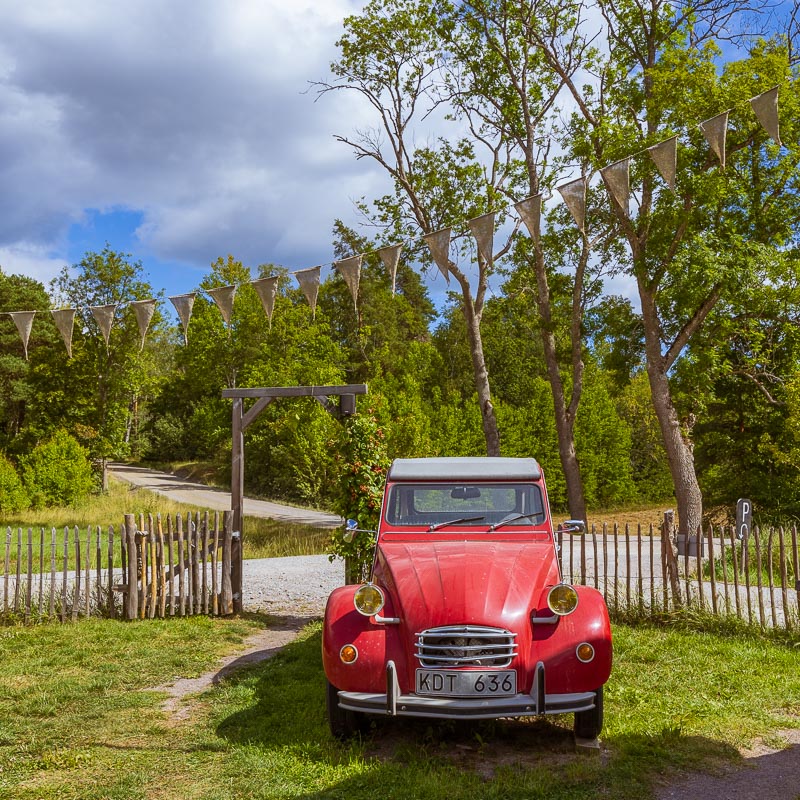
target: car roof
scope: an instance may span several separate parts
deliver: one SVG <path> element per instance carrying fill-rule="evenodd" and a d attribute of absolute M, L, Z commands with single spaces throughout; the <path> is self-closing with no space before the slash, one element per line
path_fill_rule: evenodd
<path fill-rule="evenodd" d="M 541 476 L 541 469 L 535 458 L 480 457 L 437 457 L 433 458 L 397 459 L 392 463 L 388 475 L 388 481 L 454 481 L 509 480 L 539 480 Z"/>

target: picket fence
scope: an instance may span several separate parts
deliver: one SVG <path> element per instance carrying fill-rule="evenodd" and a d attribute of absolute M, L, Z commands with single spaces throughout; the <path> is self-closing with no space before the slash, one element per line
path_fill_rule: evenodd
<path fill-rule="evenodd" d="M 652 617 L 679 610 L 694 610 L 721 616 L 733 616 L 760 628 L 800 630 L 800 578 L 797 527 L 753 528 L 749 536 L 739 539 L 733 526 L 708 526 L 687 540 L 680 540 L 669 515 L 661 525 L 611 525 L 593 526 L 582 536 L 559 533 L 559 557 L 564 578 L 572 583 L 590 585 L 602 592 L 610 610 L 615 613 Z"/>
<path fill-rule="evenodd" d="M 231 512 L 198 513 L 163 517 L 126 515 L 122 526 L 75 528 L 6 529 L 3 558 L 1 618 L 26 622 L 45 620 L 73 621 L 94 615 L 128 619 L 194 615 L 198 614 L 225 615 L 233 613 L 232 554 L 234 538 Z"/>

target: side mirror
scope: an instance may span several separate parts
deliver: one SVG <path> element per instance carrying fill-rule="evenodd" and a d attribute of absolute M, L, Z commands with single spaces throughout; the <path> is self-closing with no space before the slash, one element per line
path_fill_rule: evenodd
<path fill-rule="evenodd" d="M 343 540 L 348 543 L 352 542 L 358 529 L 358 524 L 357 520 L 353 519 L 347 519 L 345 525 L 345 531 L 343 534 Z"/>
<path fill-rule="evenodd" d="M 585 523 L 581 520 L 568 520 L 559 526 L 558 530 L 564 533 L 575 534 L 581 534 L 585 533 Z"/>

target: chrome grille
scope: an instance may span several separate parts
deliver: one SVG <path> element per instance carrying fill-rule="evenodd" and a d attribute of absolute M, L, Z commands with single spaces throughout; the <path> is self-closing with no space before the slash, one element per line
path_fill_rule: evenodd
<path fill-rule="evenodd" d="M 417 640 L 415 656 L 423 667 L 452 667 L 467 666 L 504 667 L 508 665 L 516 654 L 516 634 L 504 629 L 479 626 L 462 625 L 430 629 L 416 634 Z"/>

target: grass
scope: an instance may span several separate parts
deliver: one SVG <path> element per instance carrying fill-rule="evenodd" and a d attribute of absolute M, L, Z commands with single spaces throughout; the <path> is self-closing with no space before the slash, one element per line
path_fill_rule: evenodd
<path fill-rule="evenodd" d="M 221 652 L 235 649 L 243 636 L 266 620 L 190 618 L 129 624 L 96 619 L 77 625 L 0 628 L 0 796 L 21 800 L 71 797 L 89 800 L 137 800 L 141 798 L 360 798 L 546 798 L 647 798 L 659 782 L 681 770 L 715 768 L 739 759 L 738 749 L 783 727 L 800 727 L 800 648 L 752 635 L 703 633 L 677 628 L 615 625 L 615 667 L 607 688 L 604 751 L 599 759 L 573 753 L 569 718 L 462 725 L 380 720 L 366 740 L 341 746 L 329 737 L 324 715 L 324 679 L 320 662 L 320 625 L 314 625 L 271 661 L 238 672 L 190 702 L 187 718 L 177 721 L 159 707 L 165 697 L 151 687 L 207 669 Z"/>
<path fill-rule="evenodd" d="M 39 573 L 41 532 L 44 528 L 45 548 L 44 570 L 50 570 L 51 528 L 57 528 L 56 565 L 58 570 L 63 569 L 63 551 L 64 529 L 69 527 L 68 568 L 75 569 L 74 527 L 79 528 L 82 545 L 82 564 L 85 560 L 87 528 L 92 527 L 91 557 L 94 563 L 96 528 L 101 527 L 101 545 L 104 567 L 107 562 L 107 536 L 109 525 L 114 527 L 116 542 L 119 538 L 125 513 L 141 514 L 166 517 L 200 510 L 195 507 L 175 502 L 161 495 L 111 479 L 108 493 L 91 496 L 81 503 L 72 506 L 31 510 L 15 514 L 6 514 L 0 521 L 0 572 L 2 571 L 9 528 L 11 532 L 9 568 L 12 573 L 16 570 L 19 529 L 22 529 L 22 572 L 26 572 L 28 528 L 32 529 L 33 571 Z M 330 532 L 304 525 L 246 516 L 244 522 L 244 558 L 263 558 L 326 553 Z M 115 546 L 115 566 L 121 566 L 119 546 Z"/>

